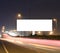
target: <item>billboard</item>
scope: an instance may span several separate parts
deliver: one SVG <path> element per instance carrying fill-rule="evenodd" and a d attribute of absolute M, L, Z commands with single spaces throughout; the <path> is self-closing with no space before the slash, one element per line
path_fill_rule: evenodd
<path fill-rule="evenodd" d="M 17 19 L 17 31 L 52 31 L 52 19 Z"/>

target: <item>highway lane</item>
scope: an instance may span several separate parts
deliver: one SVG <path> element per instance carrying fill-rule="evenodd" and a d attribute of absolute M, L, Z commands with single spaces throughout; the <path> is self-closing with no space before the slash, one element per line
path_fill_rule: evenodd
<path fill-rule="evenodd" d="M 5 53 L 5 51 L 2 45 L 1 39 L 0 41 L 0 53 Z"/>
<path fill-rule="evenodd" d="M 0 44 L 1 42 L 0 47 L 1 45 L 0 49 L 0 53 L 36 53 L 37 52 L 33 50 L 22 46 L 19 46 L 15 44 L 2 40 L 0 40 Z M 4 46 L 3 47 L 3 45 L 4 45 Z M 5 48 L 4 49 L 4 47 L 5 47 Z M 7 49 L 7 52 L 6 51 Z"/>
<path fill-rule="evenodd" d="M 3 38 L 10 40 L 19 41 L 20 42 L 29 43 L 33 43 L 43 45 L 48 45 L 60 47 L 60 40 L 53 40 L 41 39 L 36 39 L 28 38 L 16 37 L 12 37 L 7 34 L 3 34 L 3 36 L 2 34 Z"/>
<path fill-rule="evenodd" d="M 29 43 L 26 43 L 18 41 L 13 41 L 9 40 L 9 41 L 6 39 L 2 40 L 2 41 L 8 51 L 8 53 L 60 53 L 60 48 L 52 46 L 41 45 Z M 5 53 L 6 53 L 6 52 L 5 51 Z"/>
<path fill-rule="evenodd" d="M 3 47 L 5 51 L 5 53 L 60 53 L 60 41 L 56 40 L 51 40 L 39 39 L 35 39 L 25 38 L 17 37 L 19 38 L 15 37 L 12 37 L 6 34 L 3 34 L 3 38 L 0 38 L 1 42 L 1 44 Z"/>

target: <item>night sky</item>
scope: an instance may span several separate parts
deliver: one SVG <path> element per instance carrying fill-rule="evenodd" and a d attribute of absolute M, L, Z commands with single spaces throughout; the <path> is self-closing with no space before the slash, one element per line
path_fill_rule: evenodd
<path fill-rule="evenodd" d="M 16 22 L 17 14 L 20 13 L 22 14 L 22 18 L 25 19 L 39 19 L 43 18 L 41 19 L 45 18 L 43 19 L 48 18 L 57 18 L 58 21 L 59 22 L 60 17 L 60 0 L 0 0 L 0 26 L 3 26 L 4 25 L 8 28 L 12 28 L 10 29 L 15 28 Z M 58 22 L 58 25 L 60 24 Z M 60 26 L 57 27 L 59 28 Z M 1 28 L 2 27 L 0 27 L 0 28 Z"/>

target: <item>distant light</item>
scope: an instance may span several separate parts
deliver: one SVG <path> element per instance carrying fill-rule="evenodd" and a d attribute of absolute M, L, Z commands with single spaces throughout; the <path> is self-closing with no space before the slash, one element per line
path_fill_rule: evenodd
<path fill-rule="evenodd" d="M 35 35 L 35 31 L 32 31 L 32 35 Z"/>
<path fill-rule="evenodd" d="M 38 31 L 39 34 L 42 32 Z"/>
<path fill-rule="evenodd" d="M 18 34 L 11 31 L 6 31 L 4 32 L 12 36 L 17 36 Z"/>
<path fill-rule="evenodd" d="M 53 31 L 51 31 L 50 30 L 49 35 L 53 35 Z"/>
<path fill-rule="evenodd" d="M 2 37 L 1 33 L 0 35 L 0 39 Z"/>
<path fill-rule="evenodd" d="M 40 35 L 42 33 L 39 31 L 38 30 L 37 35 Z"/>
<path fill-rule="evenodd" d="M 12 32 L 9 32 L 9 35 L 16 36 L 16 34 Z"/>

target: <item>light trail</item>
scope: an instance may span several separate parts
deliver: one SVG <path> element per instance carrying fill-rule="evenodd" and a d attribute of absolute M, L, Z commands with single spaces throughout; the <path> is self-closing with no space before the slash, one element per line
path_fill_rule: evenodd
<path fill-rule="evenodd" d="M 41 39 L 36 39 L 26 38 L 22 38 L 18 37 L 20 38 L 14 37 L 12 37 L 6 34 L 3 34 L 3 37 L 6 39 L 8 39 L 16 41 L 20 41 L 26 43 L 30 43 L 43 45 L 53 46 L 60 47 L 60 40 L 53 40 Z"/>

